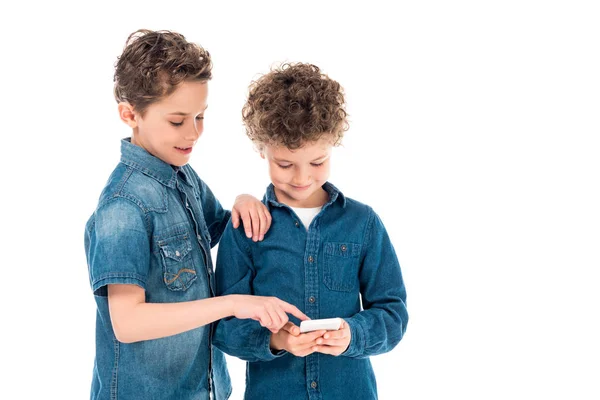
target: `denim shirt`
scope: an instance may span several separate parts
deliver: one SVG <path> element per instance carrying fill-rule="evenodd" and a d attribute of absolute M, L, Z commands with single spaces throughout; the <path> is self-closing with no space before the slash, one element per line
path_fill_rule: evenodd
<path fill-rule="evenodd" d="M 215 330 L 214 345 L 229 354 L 247 361 L 245 400 L 295 399 L 362 399 L 377 399 L 377 387 L 369 356 L 389 351 L 397 345 L 405 332 L 408 320 L 405 289 L 397 257 L 381 220 L 371 208 L 344 196 L 329 182 L 322 187 L 329 193 L 329 200 L 311 223 L 308 232 L 291 208 L 277 201 L 273 185 L 269 186 L 263 200 L 272 214 L 272 224 L 263 241 L 255 243 L 228 225 L 219 244 L 216 272 L 217 294 L 251 294 L 265 296 L 275 296 L 296 306 L 312 319 L 342 317 L 348 322 L 351 332 L 351 341 L 347 351 L 336 357 L 319 353 L 298 357 L 285 351 L 271 351 L 269 344 L 272 333 L 255 321 L 230 318 L 219 321 Z M 289 319 L 298 325 L 299 321 L 291 315 Z"/>
<path fill-rule="evenodd" d="M 227 399 L 232 391 L 223 353 L 211 347 L 212 326 L 208 325 L 169 337 L 126 344 L 116 340 L 110 318 L 107 297 L 107 284 L 135 284 L 145 289 L 146 303 L 169 303 L 196 300 L 214 296 L 215 284 L 210 249 L 217 244 L 230 217 L 230 212 L 223 209 L 210 190 L 189 165 L 178 168 L 173 167 L 125 139 L 121 143 L 121 160 L 111 175 L 100 197 L 97 208 L 87 223 L 85 233 L 85 245 L 90 281 L 97 305 L 96 332 L 96 351 L 91 392 L 91 399 L 208 399 L 211 391 L 215 400 Z"/>

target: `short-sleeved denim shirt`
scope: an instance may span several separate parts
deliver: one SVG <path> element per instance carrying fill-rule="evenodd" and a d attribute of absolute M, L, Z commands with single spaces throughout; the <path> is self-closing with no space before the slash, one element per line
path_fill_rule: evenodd
<path fill-rule="evenodd" d="M 189 301 L 215 296 L 215 284 L 210 249 L 217 244 L 230 217 L 230 212 L 223 209 L 208 187 L 190 166 L 174 167 L 153 156 L 140 147 L 132 144 L 128 138 L 121 141 L 121 160 L 111 175 L 100 197 L 98 206 L 86 225 L 85 246 L 90 280 L 97 306 L 96 335 L 96 351 L 91 392 L 91 399 L 210 399 L 227 399 L 232 391 L 223 353 L 211 346 L 213 327 L 209 325 L 164 338 L 125 344 L 116 339 L 111 323 L 107 298 L 107 284 L 133 284 L 145 288 L 146 303 L 168 303 Z"/>

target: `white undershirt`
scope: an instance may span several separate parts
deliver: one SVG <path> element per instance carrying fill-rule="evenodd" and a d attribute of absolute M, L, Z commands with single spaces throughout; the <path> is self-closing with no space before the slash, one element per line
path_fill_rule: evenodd
<path fill-rule="evenodd" d="M 322 207 L 308 208 L 303 208 L 291 207 L 292 209 L 300 219 L 307 230 L 315 216 L 321 211 Z"/>

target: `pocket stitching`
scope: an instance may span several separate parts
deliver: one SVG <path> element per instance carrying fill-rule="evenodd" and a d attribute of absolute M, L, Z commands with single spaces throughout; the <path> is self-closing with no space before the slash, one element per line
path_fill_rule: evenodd
<path fill-rule="evenodd" d="M 335 291 L 350 292 L 356 287 L 356 277 L 345 277 L 350 279 L 344 279 L 344 275 L 343 277 L 337 281 L 332 278 L 332 272 L 336 267 L 335 259 L 343 263 L 342 265 L 351 268 L 355 266 L 358 261 L 358 257 L 360 254 L 360 244 L 347 242 L 326 242 L 324 250 L 324 284 L 330 289 Z M 346 247 L 344 251 L 344 246 Z"/>
<path fill-rule="evenodd" d="M 168 289 L 174 291 L 184 291 L 188 289 L 197 278 L 197 274 L 192 262 L 191 257 L 188 256 L 191 266 L 187 265 L 185 266 L 181 265 L 186 261 L 186 257 L 190 254 L 192 247 L 191 241 L 187 233 L 173 236 L 162 240 L 158 240 L 157 243 L 161 257 L 161 262 L 163 269 L 163 281 Z M 192 275 L 183 280 L 181 275 L 185 273 Z M 173 285 L 179 280 L 181 286 Z M 171 272 L 171 269 L 177 269 L 177 272 Z"/>

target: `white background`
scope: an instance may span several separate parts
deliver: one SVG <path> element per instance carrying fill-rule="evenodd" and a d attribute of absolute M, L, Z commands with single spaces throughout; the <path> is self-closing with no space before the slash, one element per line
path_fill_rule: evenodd
<path fill-rule="evenodd" d="M 2 90 L 0 231 L 2 242 L 2 369 L 2 398 L 88 398 L 94 353 L 95 306 L 89 285 L 83 245 L 84 226 L 119 155 L 119 139 L 130 134 L 119 120 L 112 92 L 113 66 L 129 33 L 139 28 L 176 30 L 210 50 L 214 63 L 205 130 L 191 163 L 228 209 L 239 192 L 261 196 L 268 183 L 266 167 L 245 136 L 239 115 L 249 82 L 277 61 L 311 61 L 345 86 L 350 123 L 344 146 L 334 151 L 331 181 L 351 197 L 371 205 L 379 213 L 396 247 L 407 287 L 410 322 L 404 340 L 390 353 L 373 358 L 381 399 L 600 399 L 599 296 L 600 239 L 599 184 L 600 14 L 593 1 L 437 1 L 397 2 L 395 10 L 386 2 L 303 2 L 137 2 L 67 3 L 59 1 L 3 5 L 0 13 Z M 244 381 L 244 364 L 229 358 L 236 400 L 242 397 Z"/>

